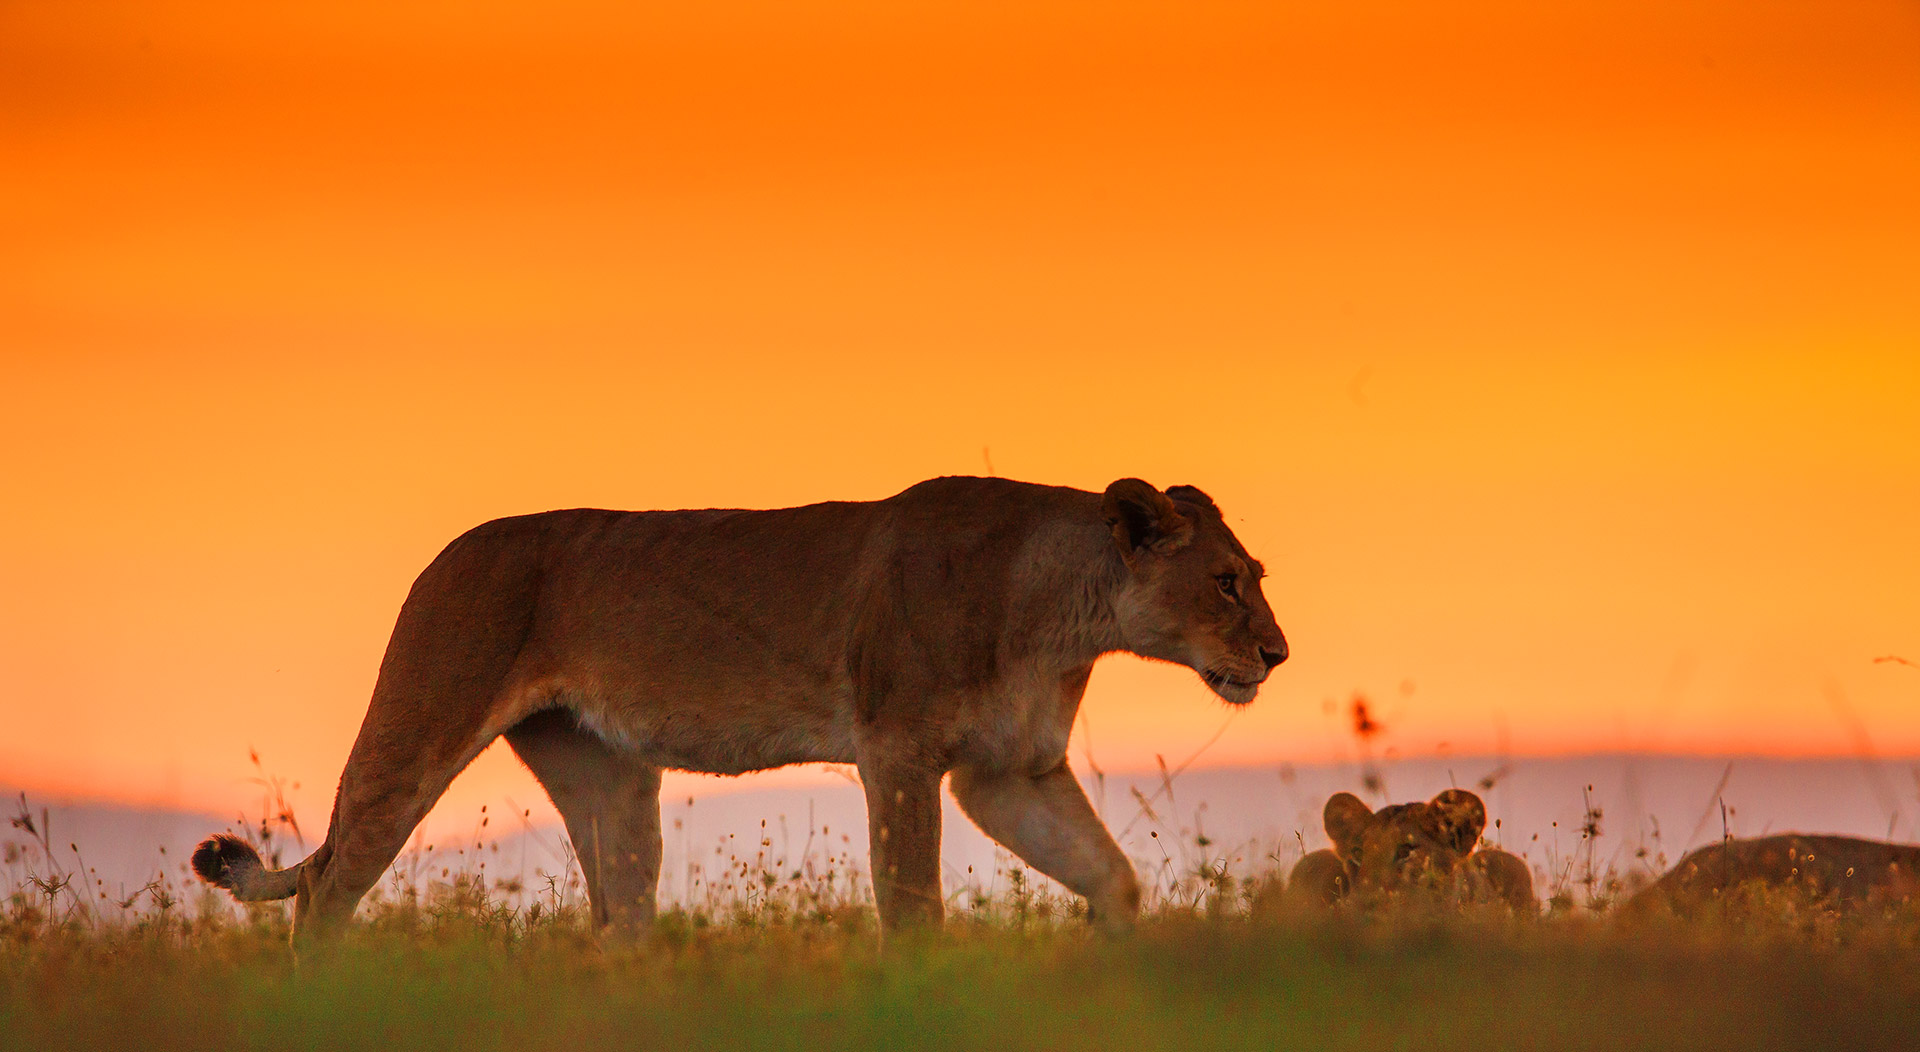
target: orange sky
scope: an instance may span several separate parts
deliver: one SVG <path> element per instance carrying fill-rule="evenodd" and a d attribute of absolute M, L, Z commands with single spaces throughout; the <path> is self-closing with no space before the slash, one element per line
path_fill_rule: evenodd
<path fill-rule="evenodd" d="M 1851 753 L 1862 732 L 1882 754 L 1920 754 L 1920 671 L 1872 658 L 1920 651 L 1920 8 L 1905 2 L 1105 4 L 306 4 L 14 1 L 0 6 L 0 780 L 49 792 L 227 809 L 249 800 L 247 747 L 302 784 L 301 808 L 323 814 L 405 588 L 443 543 L 478 520 L 551 507 L 765 506 L 886 495 L 929 475 L 986 471 L 1095 489 L 1124 474 L 1208 488 L 1258 556 L 1296 656 L 1205 756 L 1218 764 L 1343 756 L 1348 742 L 1324 702 L 1367 690 L 1404 752 L 1655 750 Z M 1114 658 L 1097 672 L 1087 706 L 1096 756 L 1111 769 L 1185 757 L 1228 718 L 1189 672 Z M 489 754 L 448 804 L 538 793 L 505 755 Z"/>

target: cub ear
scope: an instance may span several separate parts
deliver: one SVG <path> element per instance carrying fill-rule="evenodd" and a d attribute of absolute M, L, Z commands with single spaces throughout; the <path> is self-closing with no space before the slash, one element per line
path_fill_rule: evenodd
<path fill-rule="evenodd" d="M 1436 796 L 1430 803 L 1439 820 L 1441 839 L 1463 854 L 1470 853 L 1478 843 L 1486 822 L 1485 807 L 1478 796 L 1466 790 L 1449 789 Z"/>
<path fill-rule="evenodd" d="M 1362 800 L 1349 792 L 1340 792 L 1331 797 L 1326 803 L 1323 813 L 1324 828 L 1337 853 L 1343 858 L 1350 859 L 1357 857 L 1364 832 L 1373 819 L 1373 812 Z"/>
<path fill-rule="evenodd" d="M 1148 550 L 1163 554 L 1177 550 L 1192 540 L 1193 524 L 1181 515 L 1167 496 L 1142 480 L 1127 478 L 1115 481 L 1106 489 L 1103 501 L 1103 512 L 1116 544 L 1129 563 L 1141 552 Z"/>

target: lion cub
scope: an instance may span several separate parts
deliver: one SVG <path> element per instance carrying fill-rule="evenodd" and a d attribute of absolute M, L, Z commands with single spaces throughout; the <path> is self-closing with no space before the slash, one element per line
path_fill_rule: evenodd
<path fill-rule="evenodd" d="M 1328 800 L 1323 813 L 1324 827 L 1334 847 L 1309 853 L 1293 868 L 1280 901 L 1293 911 L 1322 909 L 1352 894 L 1391 898 L 1416 895 L 1433 897 L 1448 904 L 1501 904 L 1530 911 L 1536 907 L 1529 867 L 1519 858 L 1498 848 L 1475 849 L 1487 821 L 1484 803 L 1472 792 L 1450 788 L 1428 802 L 1387 806 L 1376 812 L 1351 793 L 1340 792 Z"/>
<path fill-rule="evenodd" d="M 1632 908 L 1660 904 L 1683 913 L 1733 887 L 1749 884 L 1800 890 L 1817 900 L 1844 907 L 1866 902 L 1907 900 L 1920 890 L 1920 846 L 1829 835 L 1780 834 L 1757 838 L 1731 839 L 1694 850 L 1631 900 Z"/>

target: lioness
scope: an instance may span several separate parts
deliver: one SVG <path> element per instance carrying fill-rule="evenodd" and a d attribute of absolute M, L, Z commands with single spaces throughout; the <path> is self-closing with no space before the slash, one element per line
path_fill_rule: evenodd
<path fill-rule="evenodd" d="M 1246 705 L 1289 651 L 1261 589 L 1262 567 L 1236 540 L 1210 497 L 1189 485 L 1162 492 L 1138 479 L 1119 479 L 1102 494 L 990 478 L 948 477 L 922 483 L 886 500 L 769 510 L 558 511 L 487 522 L 455 540 L 420 575 L 400 611 L 362 727 L 344 767 L 326 840 L 301 863 L 273 872 L 238 838 L 215 835 L 193 854 L 195 872 L 245 902 L 296 896 L 294 937 L 301 942 L 342 926 L 455 775 L 502 734 L 550 794 L 581 860 L 596 921 L 641 926 L 653 918 L 662 848 L 658 796 L 663 767 L 729 775 L 807 761 L 854 762 L 867 795 L 874 885 L 883 930 L 941 918 L 939 782 L 948 772 L 957 803 L 993 839 L 1088 901 L 1091 917 L 1123 927 L 1138 913 L 1137 876 L 1093 811 L 1065 761 L 1067 738 L 1096 659 L 1118 650 L 1189 666 L 1226 702 Z"/>
<path fill-rule="evenodd" d="M 1637 909 L 1660 905 L 1684 914 L 1732 888 L 1752 884 L 1795 889 L 1819 900 L 1843 907 L 1870 901 L 1905 900 L 1920 890 L 1920 847 L 1834 835 L 1780 834 L 1758 838 L 1725 840 L 1688 853 L 1662 877 L 1635 895 L 1628 907 Z"/>
<path fill-rule="evenodd" d="M 1485 806 L 1475 793 L 1449 788 L 1429 802 L 1392 805 L 1375 812 L 1352 793 L 1336 793 L 1324 807 L 1323 823 L 1334 848 L 1309 853 L 1293 868 L 1280 901 L 1295 911 L 1319 910 L 1355 892 L 1393 897 L 1408 894 L 1434 895 L 1451 904 L 1501 903 L 1520 911 L 1535 909 L 1530 868 L 1520 858 L 1494 847 L 1475 849 L 1486 822 Z"/>

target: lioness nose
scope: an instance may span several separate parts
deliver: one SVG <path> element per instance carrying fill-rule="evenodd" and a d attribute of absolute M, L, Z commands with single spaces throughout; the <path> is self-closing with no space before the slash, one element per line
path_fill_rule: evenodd
<path fill-rule="evenodd" d="M 1270 650 L 1264 647 L 1260 647 L 1260 655 L 1269 671 L 1286 660 L 1288 656 L 1288 649 L 1284 639 L 1280 643 L 1277 650 Z"/>

